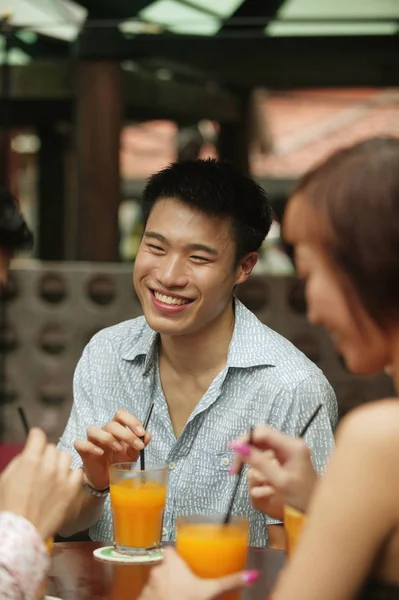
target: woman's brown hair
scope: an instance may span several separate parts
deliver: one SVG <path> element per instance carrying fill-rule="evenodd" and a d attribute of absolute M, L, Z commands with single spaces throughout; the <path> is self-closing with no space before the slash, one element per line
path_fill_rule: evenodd
<path fill-rule="evenodd" d="M 324 162 L 306 174 L 299 182 L 292 196 L 308 203 L 321 219 L 310 219 L 305 228 L 310 235 L 315 235 L 333 261 L 346 276 L 353 286 L 373 320 L 384 327 L 391 319 L 399 317 L 399 138 L 375 138 L 338 151 Z"/>

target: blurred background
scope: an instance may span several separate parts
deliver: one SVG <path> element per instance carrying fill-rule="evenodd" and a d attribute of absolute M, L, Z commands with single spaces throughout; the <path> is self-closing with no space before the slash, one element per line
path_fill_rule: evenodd
<path fill-rule="evenodd" d="M 390 380 L 383 374 L 362 378 L 350 375 L 325 334 L 306 323 L 303 291 L 280 235 L 280 223 L 287 197 L 299 176 L 336 149 L 376 135 L 399 135 L 399 0 L 221 0 L 0 0 L 0 184 L 11 188 L 36 236 L 34 251 L 15 260 L 9 283 L 1 298 L 0 329 L 0 433 L 2 441 L 19 443 L 24 437 L 15 409 L 23 404 L 31 423 L 41 425 L 55 442 L 64 428 L 72 403 L 72 374 L 85 344 L 97 330 L 141 313 L 132 285 L 132 269 L 142 230 L 139 200 L 146 178 L 172 161 L 211 156 L 230 160 L 265 187 L 275 211 L 275 221 L 252 278 L 239 292 L 240 298 L 266 323 L 287 337 L 321 367 L 335 388 L 342 415 L 360 402 L 393 393 Z"/>

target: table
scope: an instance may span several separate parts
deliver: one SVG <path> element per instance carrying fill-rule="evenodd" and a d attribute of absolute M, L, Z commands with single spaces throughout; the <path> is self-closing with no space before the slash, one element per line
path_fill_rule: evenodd
<path fill-rule="evenodd" d="M 135 600 L 139 595 L 149 575 L 152 566 L 146 565 L 129 565 L 112 563 L 100 561 L 94 558 L 93 553 L 94 549 L 105 544 L 96 542 L 63 542 L 54 545 L 52 563 L 48 579 L 47 594 L 55 596 L 65 600 Z M 273 587 L 278 574 L 285 562 L 285 555 L 284 551 L 256 548 L 251 548 L 249 555 L 249 568 L 261 570 L 261 576 L 257 582 L 243 593 L 242 597 L 246 600 L 264 600 Z"/>

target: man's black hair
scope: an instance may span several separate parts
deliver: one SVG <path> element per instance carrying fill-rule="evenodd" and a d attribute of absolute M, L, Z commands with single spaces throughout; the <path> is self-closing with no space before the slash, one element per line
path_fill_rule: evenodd
<path fill-rule="evenodd" d="M 142 202 L 143 217 L 146 224 L 154 204 L 161 198 L 175 198 L 210 216 L 224 216 L 231 217 L 237 246 L 236 258 L 237 262 L 247 253 L 259 250 L 271 226 L 272 220 L 272 210 L 264 190 L 251 179 L 243 174 L 233 165 L 227 162 L 213 159 L 198 160 L 177 162 L 172 164 L 150 177 L 143 193 Z"/>

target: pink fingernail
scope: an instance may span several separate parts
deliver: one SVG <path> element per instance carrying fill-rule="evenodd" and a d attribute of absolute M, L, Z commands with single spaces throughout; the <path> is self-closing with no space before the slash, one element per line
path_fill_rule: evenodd
<path fill-rule="evenodd" d="M 256 570 L 249 570 L 251 571 L 246 571 L 243 575 L 243 579 L 246 584 L 251 584 L 255 582 L 259 577 L 260 575 L 260 571 Z"/>
<path fill-rule="evenodd" d="M 235 446 L 234 450 L 246 458 L 250 456 L 251 452 L 251 449 L 249 445 L 244 443 L 240 443 L 236 445 Z"/>

